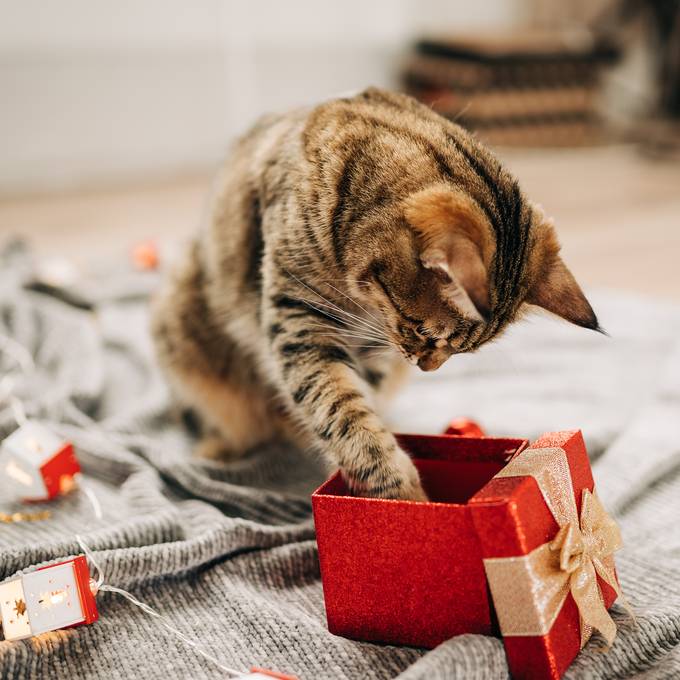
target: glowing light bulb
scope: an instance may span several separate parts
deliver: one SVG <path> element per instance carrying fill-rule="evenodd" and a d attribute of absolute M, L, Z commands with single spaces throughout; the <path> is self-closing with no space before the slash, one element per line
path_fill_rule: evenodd
<path fill-rule="evenodd" d="M 69 475 L 62 475 L 59 479 L 59 490 L 61 494 L 66 494 L 72 491 L 76 486 L 76 482 L 73 476 Z"/>
<path fill-rule="evenodd" d="M 66 599 L 66 594 L 64 590 L 60 590 L 41 594 L 41 598 L 37 601 L 45 608 L 49 608 L 54 605 L 58 605 Z"/>
<path fill-rule="evenodd" d="M 10 460 L 5 469 L 7 475 L 14 479 L 16 481 L 26 486 L 30 486 L 33 480 L 29 474 L 20 468 L 14 460 Z"/>
<path fill-rule="evenodd" d="M 50 599 L 51 603 L 54 604 L 58 604 L 62 602 L 65 598 L 66 596 L 64 591 L 58 591 L 56 592 L 51 594 Z"/>

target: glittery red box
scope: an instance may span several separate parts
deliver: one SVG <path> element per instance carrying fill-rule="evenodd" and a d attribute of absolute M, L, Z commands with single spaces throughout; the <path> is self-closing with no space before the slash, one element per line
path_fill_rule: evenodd
<path fill-rule="evenodd" d="M 485 571 L 483 559 L 522 556 L 554 538 L 559 528 L 534 478 L 527 476 L 493 478 L 512 460 L 521 460 L 528 443 L 524 440 L 453 436 L 397 435 L 402 447 L 412 455 L 431 502 L 423 503 L 352 497 L 338 472 L 312 495 L 328 626 L 332 633 L 360 640 L 431 647 L 461 633 L 500 634 Z M 548 635 L 503 638 L 511 672 L 514 678 L 559 678 L 580 650 L 580 621 L 577 606 L 569 593 Z M 545 434 L 529 448 L 559 447 L 565 451 L 579 513 L 583 488 L 593 489 L 593 479 L 587 454 L 580 431 Z M 615 592 L 598 578 L 606 608 L 615 600 Z"/>
<path fill-rule="evenodd" d="M 362 640 L 432 647 L 455 635 L 466 633 L 490 634 L 494 630 L 479 540 L 473 523 L 469 500 L 526 445 L 526 440 L 450 436 L 398 435 L 399 443 L 413 458 L 431 502 L 423 503 L 352 497 L 338 472 L 321 486 L 312 497 L 328 625 L 331 633 Z"/>

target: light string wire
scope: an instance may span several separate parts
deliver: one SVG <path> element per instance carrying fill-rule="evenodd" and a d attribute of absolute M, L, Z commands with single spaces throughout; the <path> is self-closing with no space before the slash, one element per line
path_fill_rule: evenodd
<path fill-rule="evenodd" d="M 78 487 L 86 496 L 92 507 L 97 520 L 103 520 L 103 513 L 100 501 L 91 486 L 84 479 L 83 473 L 78 473 L 73 477 L 75 477 Z"/>
<path fill-rule="evenodd" d="M 79 534 L 75 535 L 81 549 L 93 567 L 95 594 L 100 591 L 115 593 L 122 596 L 139 608 L 145 613 L 156 618 L 167 630 L 183 643 L 208 660 L 221 670 L 235 677 L 241 677 L 246 673 L 226 666 L 197 642 L 175 627 L 168 621 L 167 617 L 140 600 L 126 590 L 106 584 L 103 570 L 96 559 L 92 551 Z"/>
<path fill-rule="evenodd" d="M 104 583 L 104 573 L 92 551 L 80 535 L 76 533 L 76 538 L 81 549 L 90 563 L 96 576 L 93 580 L 95 596 L 99 591 L 116 593 L 129 601 L 147 614 L 157 619 L 161 625 L 181 642 L 224 672 L 233 677 L 245 677 L 247 672 L 237 670 L 224 665 L 220 660 L 209 652 L 196 641 L 171 624 L 167 617 L 138 599 L 129 591 Z M 33 358 L 27 349 L 10 337 L 0 334 L 0 350 L 6 354 L 13 360 L 24 375 L 34 372 L 36 368 Z M 14 419 L 20 427 L 26 424 L 28 420 L 22 401 L 13 394 L 15 387 L 15 380 L 8 373 L 0 381 L 0 402 L 5 401 L 10 405 Z M 85 482 L 81 472 L 75 476 L 79 489 L 85 494 L 93 509 L 96 519 L 101 520 L 103 516 L 102 508 L 98 498 L 89 484 Z M 110 435 L 91 418 L 76 408 L 81 423 L 89 426 L 104 435 Z"/>
<path fill-rule="evenodd" d="M 224 665 L 219 659 L 206 650 L 197 642 L 171 624 L 165 616 L 137 598 L 126 590 L 104 583 L 104 573 L 93 553 L 80 535 L 76 534 L 76 539 L 83 552 L 92 565 L 96 576 L 94 580 L 95 594 L 99 591 L 117 593 L 149 615 L 157 619 L 161 625 L 183 643 L 226 673 L 234 677 L 243 677 L 244 673 Z M 13 339 L 0 333 L 0 350 L 14 361 L 21 372 L 27 375 L 35 370 L 35 363 L 29 351 Z M 7 373 L 0 381 L 0 402 L 5 401 L 9 404 L 15 421 L 20 428 L 28 422 L 24 406 L 20 399 L 13 394 L 16 384 L 13 377 Z M 90 503 L 97 519 L 102 519 L 103 515 L 100 501 L 90 485 L 84 482 L 83 473 L 77 473 L 74 478 Z"/>
<path fill-rule="evenodd" d="M 76 538 L 80 547 L 94 569 L 94 595 L 100 591 L 115 593 L 122 596 L 147 614 L 157 619 L 161 625 L 184 644 L 190 647 L 221 670 L 234 677 L 242 677 L 244 672 L 226 666 L 216 657 L 206 650 L 196 641 L 171 624 L 165 616 L 137 598 L 129 591 L 104 583 L 104 573 L 92 551 L 80 535 L 76 533 Z M 36 370 L 35 363 L 29 351 L 10 337 L 0 334 L 0 350 L 14 360 L 22 373 L 28 374 Z M 14 395 L 15 381 L 11 375 L 7 374 L 0 381 L 0 401 L 6 401 L 10 406 L 14 419 L 20 427 L 26 424 L 28 420 L 23 403 Z M 100 502 L 90 485 L 84 482 L 82 472 L 74 476 L 79 486 L 92 506 L 96 519 L 102 519 L 103 515 Z M 86 417 L 97 429 L 102 431 L 90 418 Z"/>
<path fill-rule="evenodd" d="M 28 375 L 36 370 L 35 362 L 29 351 L 14 339 L 0 333 L 0 350 L 12 359 L 24 375 Z M 23 403 L 14 393 L 16 382 L 11 375 L 7 374 L 0 381 L 0 402 L 5 401 L 9 403 L 14 419 L 19 427 L 26 425 L 28 420 Z M 100 520 L 104 517 L 101 504 L 90 484 L 86 482 L 82 473 L 77 473 L 74 477 L 80 490 L 82 491 L 92 507 L 96 519 Z"/>
<path fill-rule="evenodd" d="M 20 427 L 26 424 L 28 420 L 23 404 L 13 393 L 15 386 L 15 382 L 12 376 L 8 374 L 3 377 L 0 381 L 0 401 L 6 401 L 9 405 L 14 419 Z"/>

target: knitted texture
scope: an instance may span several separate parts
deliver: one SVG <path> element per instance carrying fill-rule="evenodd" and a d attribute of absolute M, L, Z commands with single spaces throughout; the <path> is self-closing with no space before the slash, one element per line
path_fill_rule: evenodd
<path fill-rule="evenodd" d="M 430 651 L 356 642 L 327 633 L 309 493 L 327 474 L 318 459 L 285 449 L 257 451 L 240 460 L 222 464 L 191 459 L 191 438 L 178 423 L 155 365 L 147 328 L 147 299 L 157 282 L 155 275 L 134 273 L 121 266 L 98 266 L 98 274 L 71 289 L 48 293 L 31 289 L 31 262 L 23 247 L 13 246 L 0 255 L 0 337 L 10 338 L 29 351 L 36 369 L 19 372 L 7 342 L 0 354 L 0 374 L 10 373 L 27 414 L 74 442 L 87 482 L 99 498 L 105 516 L 97 521 L 85 495 L 79 491 L 49 504 L 53 517 L 43 522 L 0 525 L 0 580 L 15 575 L 18 571 L 80 552 L 74 535 L 79 532 L 94 551 L 109 584 L 123 588 L 165 615 L 173 626 L 194 637 L 226 666 L 245 669 L 254 664 L 307 678 L 399 678 L 406 680 L 507 678 L 504 650 L 499 639 L 468 635 L 457 637 Z M 680 308 L 613 294 L 593 294 L 592 301 L 612 340 L 544 318 L 515 327 L 503 340 L 473 356 L 456 356 L 436 374 L 418 374 L 393 405 L 389 421 L 394 430 L 440 432 L 454 415 L 474 416 L 492 433 L 531 437 L 552 429 L 582 428 L 590 449 L 599 496 L 621 524 L 626 545 L 616 558 L 622 585 L 637 614 L 637 626 L 614 607 L 620 634 L 608 654 L 592 639 L 566 674 L 569 678 L 680 677 Z M 98 597 L 100 622 L 19 642 L 0 642 L 0 678 L 224 678 L 224 673 L 170 635 L 158 622 L 118 595 L 101 592 Z M 0 402 L 0 436 L 6 436 L 16 427 L 11 410 Z M 0 479 L 0 511 L 18 508 Z"/>

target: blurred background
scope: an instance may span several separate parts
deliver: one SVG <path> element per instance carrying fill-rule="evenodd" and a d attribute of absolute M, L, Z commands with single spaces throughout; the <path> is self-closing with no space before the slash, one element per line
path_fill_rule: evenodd
<path fill-rule="evenodd" d="M 556 218 L 567 260 L 584 285 L 617 288 L 680 301 L 680 52 L 680 0 L 487 0 L 345 0 L 341 3 L 315 0 L 192 0 L 59 0 L 0 0 L 0 241 L 16 235 L 27 239 L 57 278 L 71 263 L 81 268 L 105 256 L 129 258 L 132 266 L 155 266 L 155 248 L 162 254 L 199 224 L 212 177 L 231 140 L 264 112 L 308 104 L 372 84 L 406 91 L 473 131 L 491 146 L 518 176 L 528 194 Z"/>

